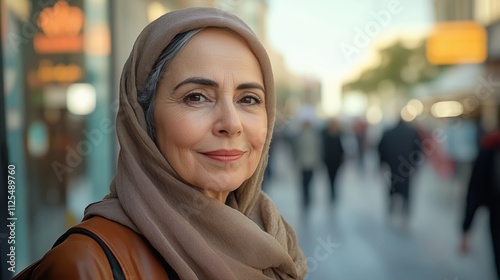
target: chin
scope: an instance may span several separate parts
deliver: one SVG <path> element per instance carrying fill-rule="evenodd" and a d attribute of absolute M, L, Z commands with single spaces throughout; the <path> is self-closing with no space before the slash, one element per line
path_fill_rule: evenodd
<path fill-rule="evenodd" d="M 205 189 L 213 191 L 222 192 L 230 192 L 235 190 L 239 188 L 243 183 L 245 181 L 248 179 L 240 178 L 230 178 L 230 176 L 226 175 L 223 176 L 217 176 L 216 178 L 212 178 L 216 180 L 207 182 L 207 183 L 203 185 L 206 186 Z"/>

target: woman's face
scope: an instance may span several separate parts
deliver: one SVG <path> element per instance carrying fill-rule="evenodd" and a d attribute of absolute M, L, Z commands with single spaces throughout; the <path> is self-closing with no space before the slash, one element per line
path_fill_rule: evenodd
<path fill-rule="evenodd" d="M 255 172 L 263 150 L 267 132 L 267 117 L 265 105 L 265 95 L 263 79 L 259 64 L 244 40 L 234 33 L 223 29 L 208 28 L 195 35 L 184 47 L 167 68 L 165 76 L 160 83 L 156 97 L 154 115 L 157 142 L 161 152 L 177 173 L 187 182 L 203 190 L 206 195 L 224 201 L 228 193 L 236 189 Z"/>

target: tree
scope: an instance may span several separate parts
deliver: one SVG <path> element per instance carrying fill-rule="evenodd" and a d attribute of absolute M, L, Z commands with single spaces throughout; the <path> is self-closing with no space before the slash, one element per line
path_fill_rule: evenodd
<path fill-rule="evenodd" d="M 425 57 L 425 41 L 422 41 L 417 47 L 413 48 L 407 47 L 402 42 L 398 41 L 393 44 L 380 50 L 381 63 L 375 67 L 367 69 L 363 72 L 358 80 L 343 84 L 343 92 L 354 91 L 360 91 L 366 93 L 374 92 L 377 88 L 380 82 L 387 80 L 392 81 L 396 88 L 401 89 L 405 92 L 409 92 L 409 89 L 416 84 L 428 82 L 435 78 L 446 66 L 438 66 L 430 64 Z"/>

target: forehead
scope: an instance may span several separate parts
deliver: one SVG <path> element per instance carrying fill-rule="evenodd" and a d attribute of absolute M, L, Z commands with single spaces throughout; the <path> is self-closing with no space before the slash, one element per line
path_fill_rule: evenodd
<path fill-rule="evenodd" d="M 245 40 L 236 33 L 227 29 L 219 28 L 206 28 L 191 38 L 173 60 L 170 69 L 175 68 L 176 71 L 188 71 L 193 72 L 204 70 L 213 70 L 218 68 L 227 72 L 231 71 L 235 73 L 242 71 L 247 74 L 259 75 L 262 79 L 260 64 Z"/>

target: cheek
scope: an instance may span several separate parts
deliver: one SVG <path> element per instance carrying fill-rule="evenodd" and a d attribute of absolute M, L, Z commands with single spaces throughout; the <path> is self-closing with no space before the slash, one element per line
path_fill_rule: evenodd
<path fill-rule="evenodd" d="M 266 119 L 253 123 L 253 126 L 250 127 L 248 131 L 248 143 L 252 146 L 253 150 L 249 159 L 247 167 L 247 180 L 256 170 L 258 165 L 262 158 L 262 154 L 267 134 L 267 119 Z"/>
<path fill-rule="evenodd" d="M 169 132 L 176 141 L 176 144 L 180 146 L 190 146 L 190 144 L 197 142 L 199 134 L 201 130 L 202 124 L 195 122 L 190 119 L 186 117 L 186 118 L 177 119 L 171 122 L 171 129 Z"/>
<path fill-rule="evenodd" d="M 267 134 L 267 118 L 265 114 L 264 114 L 255 118 L 255 117 L 248 121 L 246 127 L 248 138 L 251 145 L 257 150 L 261 151 L 265 143 L 266 138 Z"/>
<path fill-rule="evenodd" d="M 200 132 L 200 125 L 187 115 L 173 112 L 172 114 L 160 113 L 155 115 L 156 134 L 158 144 L 163 155 L 169 160 L 169 158 L 178 154 L 180 150 L 189 149 L 192 145 L 198 141 L 198 137 L 197 132 Z"/>

